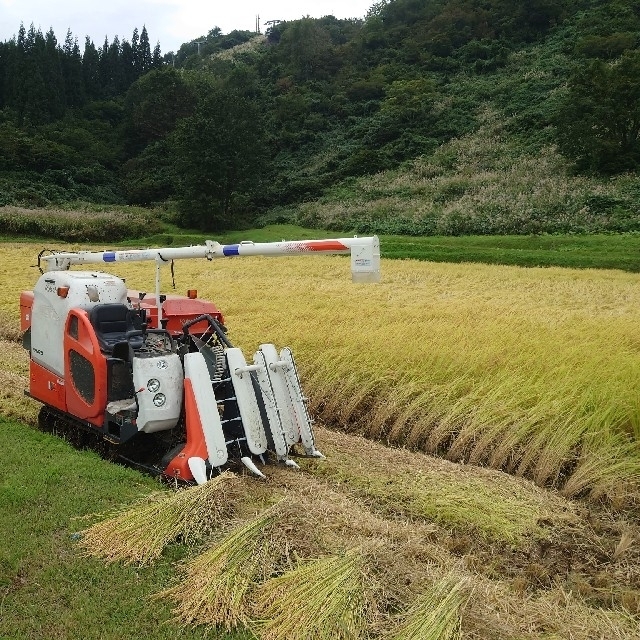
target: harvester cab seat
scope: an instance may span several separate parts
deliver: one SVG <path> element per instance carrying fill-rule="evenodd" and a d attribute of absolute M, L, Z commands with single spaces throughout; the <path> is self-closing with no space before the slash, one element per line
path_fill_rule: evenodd
<path fill-rule="evenodd" d="M 142 320 L 135 310 L 123 304 L 98 304 L 91 310 L 89 315 L 91 323 L 94 327 L 101 350 L 107 354 L 112 354 L 115 345 L 126 341 L 134 351 L 143 347 L 144 339 L 142 328 Z"/>

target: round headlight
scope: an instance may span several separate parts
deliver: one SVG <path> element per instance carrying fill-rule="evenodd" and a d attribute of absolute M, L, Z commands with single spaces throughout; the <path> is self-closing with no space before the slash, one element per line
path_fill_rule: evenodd
<path fill-rule="evenodd" d="M 160 382 L 158 379 L 152 378 L 148 380 L 147 385 L 147 389 L 152 393 L 156 393 L 160 388 Z"/>
<path fill-rule="evenodd" d="M 153 401 L 153 402 L 156 407 L 160 407 L 164 405 L 166 401 L 166 397 L 163 393 L 159 393 L 154 396 Z"/>

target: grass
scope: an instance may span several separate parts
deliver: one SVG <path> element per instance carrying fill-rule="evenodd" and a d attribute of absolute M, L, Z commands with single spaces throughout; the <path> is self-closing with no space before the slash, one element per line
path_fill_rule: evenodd
<path fill-rule="evenodd" d="M 410 259 L 455 263 L 466 262 L 511 265 L 527 267 L 549 267 L 554 266 L 572 268 L 618 269 L 631 272 L 640 272 L 640 234 L 553 235 L 505 236 L 426 236 L 422 237 L 390 236 L 381 237 L 382 255 L 387 258 Z"/>
<path fill-rule="evenodd" d="M 62 441 L 0 416 L 1 467 L 0 472 L 0 534 L 5 542 L 0 550 L 0 637 L 20 639 L 48 638 L 54 640 L 74 637 L 88 639 L 145 637 L 152 631 L 154 638 L 175 638 L 178 628 L 170 623 L 171 613 L 167 604 L 149 601 L 149 596 L 159 589 L 174 572 L 170 561 L 181 557 L 184 551 L 177 547 L 152 567 L 142 570 L 117 564 L 107 567 L 101 562 L 81 557 L 74 535 L 87 513 L 111 510 L 117 505 L 158 489 L 156 482 L 137 473 L 101 460 L 93 453 L 75 451 Z M 186 630 L 183 638 L 201 637 Z"/>
<path fill-rule="evenodd" d="M 614 233 L 539 233 L 524 235 L 381 235 L 381 253 L 384 258 L 421 260 L 437 262 L 471 262 L 536 267 L 556 266 L 574 268 L 618 269 L 631 272 L 640 272 L 640 232 Z M 24 210 L 13 207 L 0 207 L 0 218 L 13 221 L 0 233 L 0 241 L 15 243 L 41 241 L 45 247 L 57 246 L 56 239 L 61 237 L 78 242 L 109 240 L 102 248 L 111 248 L 117 239 L 119 247 L 184 246 L 203 243 L 207 239 L 214 239 L 224 244 L 232 244 L 247 240 L 258 242 L 350 236 L 356 234 L 356 228 L 345 225 L 344 230 L 313 229 L 293 224 L 272 224 L 256 229 L 205 233 L 200 231 L 180 228 L 168 221 L 166 211 L 113 210 L 103 211 Z M 24 230 L 18 235 L 10 232 L 11 225 L 20 227 L 27 220 L 31 226 L 28 235 Z"/>
<path fill-rule="evenodd" d="M 412 259 L 437 262 L 463 262 L 512 265 L 530 267 L 550 267 L 617 269 L 633 272 L 640 272 L 640 233 L 623 234 L 587 234 L 569 235 L 555 234 L 507 236 L 419 236 L 381 235 L 381 254 L 383 258 L 400 259 Z M 282 240 L 322 238 L 354 235 L 353 230 L 341 231 L 331 231 L 305 228 L 290 224 L 280 224 L 247 231 L 233 231 L 216 234 L 195 233 L 177 229 L 172 233 L 162 233 L 126 243 L 130 246 L 141 246 L 141 241 L 146 246 L 178 246 L 201 243 L 208 238 L 213 238 L 224 244 L 231 244 L 246 240 L 257 242 L 272 242 Z"/>

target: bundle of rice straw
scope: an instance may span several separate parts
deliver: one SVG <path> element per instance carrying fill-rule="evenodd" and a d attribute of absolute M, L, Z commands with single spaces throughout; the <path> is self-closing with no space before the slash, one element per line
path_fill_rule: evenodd
<path fill-rule="evenodd" d="M 460 578 L 450 574 L 435 582 L 431 587 L 421 594 L 400 620 L 399 628 L 388 636 L 390 640 L 453 640 L 461 637 L 461 622 L 459 613 L 461 608 L 469 599 L 466 587 L 468 579 Z"/>
<path fill-rule="evenodd" d="M 104 559 L 108 562 L 120 561 L 145 565 L 157 559 L 167 545 L 178 540 L 191 544 L 203 539 L 229 518 L 233 511 L 233 501 L 229 489 L 239 480 L 233 474 L 225 472 L 201 486 L 169 492 L 163 491 L 152 494 L 132 506 L 117 512 L 110 517 L 93 525 L 80 533 L 80 544 L 88 555 Z"/>
<path fill-rule="evenodd" d="M 156 597 L 169 597 L 178 603 L 173 611 L 177 619 L 184 624 L 200 624 L 223 627 L 228 631 L 240 625 L 247 625 L 249 618 L 249 607 L 246 596 L 251 587 L 273 571 L 276 559 L 280 559 L 281 551 L 277 541 L 271 539 L 272 526 L 276 519 L 273 507 L 267 512 L 237 528 L 208 550 L 184 565 L 182 583 L 158 593 Z"/>
<path fill-rule="evenodd" d="M 279 577 L 271 579 L 259 587 L 256 593 L 256 612 L 260 620 L 252 622 L 252 628 L 261 640 L 356 640 L 365 636 L 367 625 L 367 600 L 364 592 L 363 557 L 361 552 L 353 550 L 339 556 L 330 556 L 316 560 L 302 563 L 296 568 Z"/>

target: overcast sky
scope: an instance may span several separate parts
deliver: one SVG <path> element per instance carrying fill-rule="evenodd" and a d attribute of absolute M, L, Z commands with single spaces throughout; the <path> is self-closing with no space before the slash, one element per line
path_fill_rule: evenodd
<path fill-rule="evenodd" d="M 305 16 L 320 17 L 330 14 L 340 18 L 363 18 L 375 0 L 207 0 L 102 0 L 98 3 L 87 0 L 0 0 L 0 41 L 7 41 L 18 32 L 21 21 L 27 30 L 31 23 L 45 33 L 52 27 L 59 42 L 63 43 L 68 29 L 77 37 L 82 51 L 87 34 L 98 47 L 107 35 L 110 43 L 116 35 L 130 41 L 134 27 L 146 25 L 152 49 L 159 40 L 163 53 L 177 50 L 181 44 L 198 38 L 217 25 L 225 34 L 233 30 L 254 30 L 257 15 L 260 16 L 261 29 L 264 33 L 264 22 L 272 19 L 291 20 Z"/>

